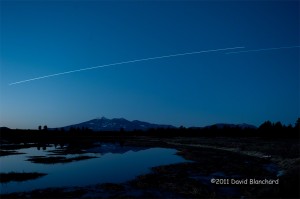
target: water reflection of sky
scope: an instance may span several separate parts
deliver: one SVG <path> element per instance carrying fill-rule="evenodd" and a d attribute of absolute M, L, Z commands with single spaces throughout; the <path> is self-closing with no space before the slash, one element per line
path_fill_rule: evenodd
<path fill-rule="evenodd" d="M 91 155 L 99 157 L 97 158 L 62 164 L 38 164 L 25 161 L 30 156 L 38 156 L 49 155 L 49 151 L 55 149 L 54 147 L 47 147 L 47 151 L 39 150 L 35 148 L 22 149 L 18 152 L 23 152 L 27 154 L 6 156 L 0 157 L 0 172 L 36 172 L 47 173 L 47 176 L 33 180 L 21 182 L 17 182 L 1 183 L 1 193 L 6 193 L 31 190 L 35 189 L 51 187 L 74 186 L 82 186 L 99 183 L 112 182 L 124 182 L 132 179 L 137 176 L 148 172 L 151 167 L 181 162 L 186 161 L 181 157 L 176 155 L 176 150 L 172 149 L 158 148 L 143 149 L 137 150 L 137 147 L 132 150 L 125 147 L 123 151 L 115 148 L 111 144 L 107 147 L 114 149 L 110 153 L 105 146 L 102 146 L 102 151 L 95 154 L 91 153 L 83 154 L 86 155 Z"/>

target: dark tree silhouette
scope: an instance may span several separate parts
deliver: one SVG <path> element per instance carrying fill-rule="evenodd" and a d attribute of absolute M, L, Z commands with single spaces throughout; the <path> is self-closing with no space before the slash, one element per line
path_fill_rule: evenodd
<path fill-rule="evenodd" d="M 268 130 L 272 129 L 273 126 L 271 122 L 269 121 L 268 121 L 264 122 L 264 123 L 260 125 L 259 129 L 262 130 Z"/>
<path fill-rule="evenodd" d="M 298 118 L 296 122 L 295 127 L 296 130 L 300 130 L 300 118 Z"/>
<path fill-rule="evenodd" d="M 47 125 L 46 124 L 43 128 L 44 131 L 47 131 L 48 129 Z"/>
<path fill-rule="evenodd" d="M 274 126 L 275 129 L 277 130 L 281 130 L 283 128 L 283 124 L 282 126 L 281 122 L 276 122 Z"/>
<path fill-rule="evenodd" d="M 42 126 L 40 126 L 42 125 L 38 126 L 38 130 L 42 130 Z"/>

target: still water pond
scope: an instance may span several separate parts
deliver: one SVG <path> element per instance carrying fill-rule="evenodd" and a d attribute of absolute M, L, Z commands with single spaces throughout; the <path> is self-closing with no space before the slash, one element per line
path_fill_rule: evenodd
<path fill-rule="evenodd" d="M 55 148 L 54 145 L 49 145 L 45 150 L 39 150 L 35 147 L 23 149 L 17 151 L 25 154 L 4 156 L 0 157 L 0 173 L 17 172 L 32 172 L 47 173 L 48 175 L 36 179 L 20 182 L 15 182 L 1 183 L 1 194 L 23 191 L 28 191 L 36 189 L 53 187 L 76 186 L 85 186 L 100 183 L 121 183 L 133 179 L 137 176 L 149 172 L 151 167 L 183 162 L 186 161 L 181 157 L 176 155 L 176 149 L 156 148 L 152 148 L 122 147 L 115 144 L 101 144 L 100 148 L 99 146 L 86 151 L 85 155 L 96 157 L 96 158 L 66 163 L 45 164 L 29 162 L 28 159 L 32 156 L 44 156 L 49 157 L 53 156 L 52 152 Z M 68 158 L 76 155 L 69 155 L 71 154 L 63 156 Z"/>

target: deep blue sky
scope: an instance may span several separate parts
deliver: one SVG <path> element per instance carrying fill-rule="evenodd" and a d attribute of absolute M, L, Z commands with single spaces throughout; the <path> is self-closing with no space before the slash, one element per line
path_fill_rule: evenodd
<path fill-rule="evenodd" d="M 294 124 L 299 114 L 299 48 L 232 54 L 221 52 L 185 56 L 109 67 L 75 73 L 9 86 L 9 83 L 50 74 L 105 64 L 157 56 L 188 52 L 240 46 L 244 46 L 245 50 L 299 45 L 299 1 L 195 1 L 153 2 L 49 1 L 1 1 L 0 24 L 1 41 L 0 50 L 0 126 L 7 126 L 11 128 L 33 128 L 46 124 L 50 127 L 59 127 L 99 117 L 135 119 L 156 123 L 190 126 L 203 126 L 219 122 L 234 123 L 247 123 L 259 125 L 266 120 L 280 121 L 286 124 Z"/>

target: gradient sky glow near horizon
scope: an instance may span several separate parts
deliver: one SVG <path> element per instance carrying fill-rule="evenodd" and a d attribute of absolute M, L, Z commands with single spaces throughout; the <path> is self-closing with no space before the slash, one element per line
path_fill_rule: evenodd
<path fill-rule="evenodd" d="M 258 125 L 267 120 L 280 121 L 285 124 L 294 124 L 299 114 L 299 98 L 300 77 L 299 48 L 294 48 L 226 54 L 233 51 L 216 52 L 140 62 L 85 71 L 9 86 L 9 83 L 61 72 L 138 59 L 182 53 L 243 46 L 245 51 L 259 49 L 295 46 L 300 46 L 299 1 L 176 1 L 172 2 L 160 1 L 129 2 L 85 1 L 0 1 L 0 125 L 12 128 L 35 128 L 39 125 L 48 125 L 48 127 L 59 127 L 89 120 L 98 117 L 135 119 L 154 123 L 190 126 L 202 126 L 218 123 L 246 123 Z"/>

